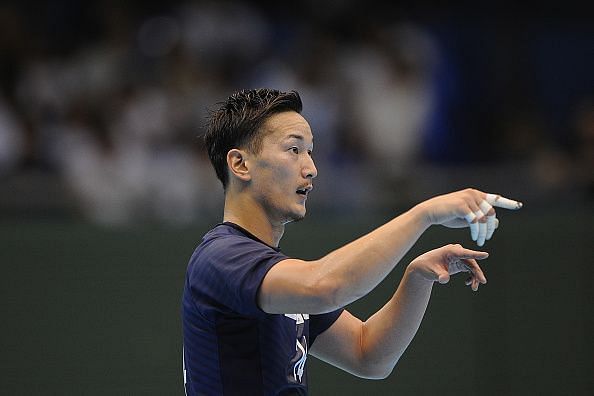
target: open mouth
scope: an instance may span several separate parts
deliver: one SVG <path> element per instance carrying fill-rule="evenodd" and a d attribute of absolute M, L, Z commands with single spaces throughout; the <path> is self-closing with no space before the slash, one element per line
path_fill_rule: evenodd
<path fill-rule="evenodd" d="M 297 195 L 298 194 L 306 197 L 310 191 L 311 191 L 313 187 L 312 185 L 308 185 L 308 186 L 303 187 L 296 190 Z"/>

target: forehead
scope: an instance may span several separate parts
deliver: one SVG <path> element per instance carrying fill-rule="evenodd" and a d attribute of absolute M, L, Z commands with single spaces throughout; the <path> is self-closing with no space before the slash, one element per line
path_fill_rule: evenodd
<path fill-rule="evenodd" d="M 313 135 L 309 124 L 301 114 L 291 111 L 286 112 L 278 113 L 269 117 L 264 124 L 264 127 L 267 133 L 264 139 L 277 142 L 297 136 L 303 138 L 306 143 L 313 144 Z"/>

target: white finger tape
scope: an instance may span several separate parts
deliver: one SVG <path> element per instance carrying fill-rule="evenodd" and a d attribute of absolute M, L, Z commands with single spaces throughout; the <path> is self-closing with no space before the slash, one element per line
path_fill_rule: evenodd
<path fill-rule="evenodd" d="M 483 246 L 487 235 L 487 224 L 486 222 L 484 223 L 479 223 L 479 232 L 478 236 L 477 241 L 478 246 Z"/>
<path fill-rule="evenodd" d="M 479 206 L 482 212 L 483 212 L 486 216 L 491 209 L 493 207 L 485 200 L 483 200 L 480 204 Z"/>
<path fill-rule="evenodd" d="M 467 222 L 471 223 L 476 217 L 475 213 L 469 212 L 464 217 Z"/>
<path fill-rule="evenodd" d="M 486 240 L 490 240 L 496 228 L 497 217 L 494 215 L 491 216 L 487 216 L 487 231 Z"/>
<path fill-rule="evenodd" d="M 500 207 L 506 209 L 520 209 L 523 205 L 522 203 L 517 201 L 502 197 L 502 196 L 494 194 L 486 194 L 486 201 L 490 204 L 496 207 Z"/>
<path fill-rule="evenodd" d="M 478 237 L 479 233 L 479 223 L 477 222 L 472 222 L 478 217 L 482 217 L 482 214 L 483 215 L 481 211 L 478 211 L 474 213 L 469 213 L 465 215 L 465 219 L 469 222 L 469 226 L 471 234 L 471 240 L 476 241 Z"/>

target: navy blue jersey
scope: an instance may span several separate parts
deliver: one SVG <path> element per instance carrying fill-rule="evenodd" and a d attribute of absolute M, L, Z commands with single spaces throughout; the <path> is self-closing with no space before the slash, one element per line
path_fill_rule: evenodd
<path fill-rule="evenodd" d="M 257 306 L 257 293 L 263 279 L 270 268 L 287 257 L 278 250 L 266 244 L 242 228 L 232 223 L 227 222 L 218 225 L 207 233 L 191 257 L 188 266 L 182 301 L 184 382 L 187 395 L 307 395 L 307 376 L 305 366 L 308 350 L 317 336 L 328 328 L 342 314 L 342 309 L 323 315 L 293 314 L 267 314 Z"/>

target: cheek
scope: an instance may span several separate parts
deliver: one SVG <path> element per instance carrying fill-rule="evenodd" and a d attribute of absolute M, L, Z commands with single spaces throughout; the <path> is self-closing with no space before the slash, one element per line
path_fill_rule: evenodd
<path fill-rule="evenodd" d="M 285 197 L 289 191 L 291 186 L 289 174 L 290 173 L 277 169 L 269 173 L 268 177 L 264 180 L 262 180 L 263 184 L 261 186 L 263 191 L 267 191 L 267 195 L 271 198 L 276 199 L 281 199 Z"/>
<path fill-rule="evenodd" d="M 269 188 L 273 188 L 276 186 L 280 187 L 280 185 L 285 184 L 291 180 L 292 180 L 292 169 L 291 164 L 286 162 L 283 158 L 278 158 L 274 161 L 262 161 L 258 164 L 261 175 L 262 176 L 261 181 L 264 183 L 268 183 L 272 182 L 275 184 L 265 185 Z"/>
<path fill-rule="evenodd" d="M 281 167 L 283 168 L 278 168 L 273 171 L 273 176 L 279 184 L 289 184 L 292 179 L 291 177 L 292 173 L 289 167 Z"/>

